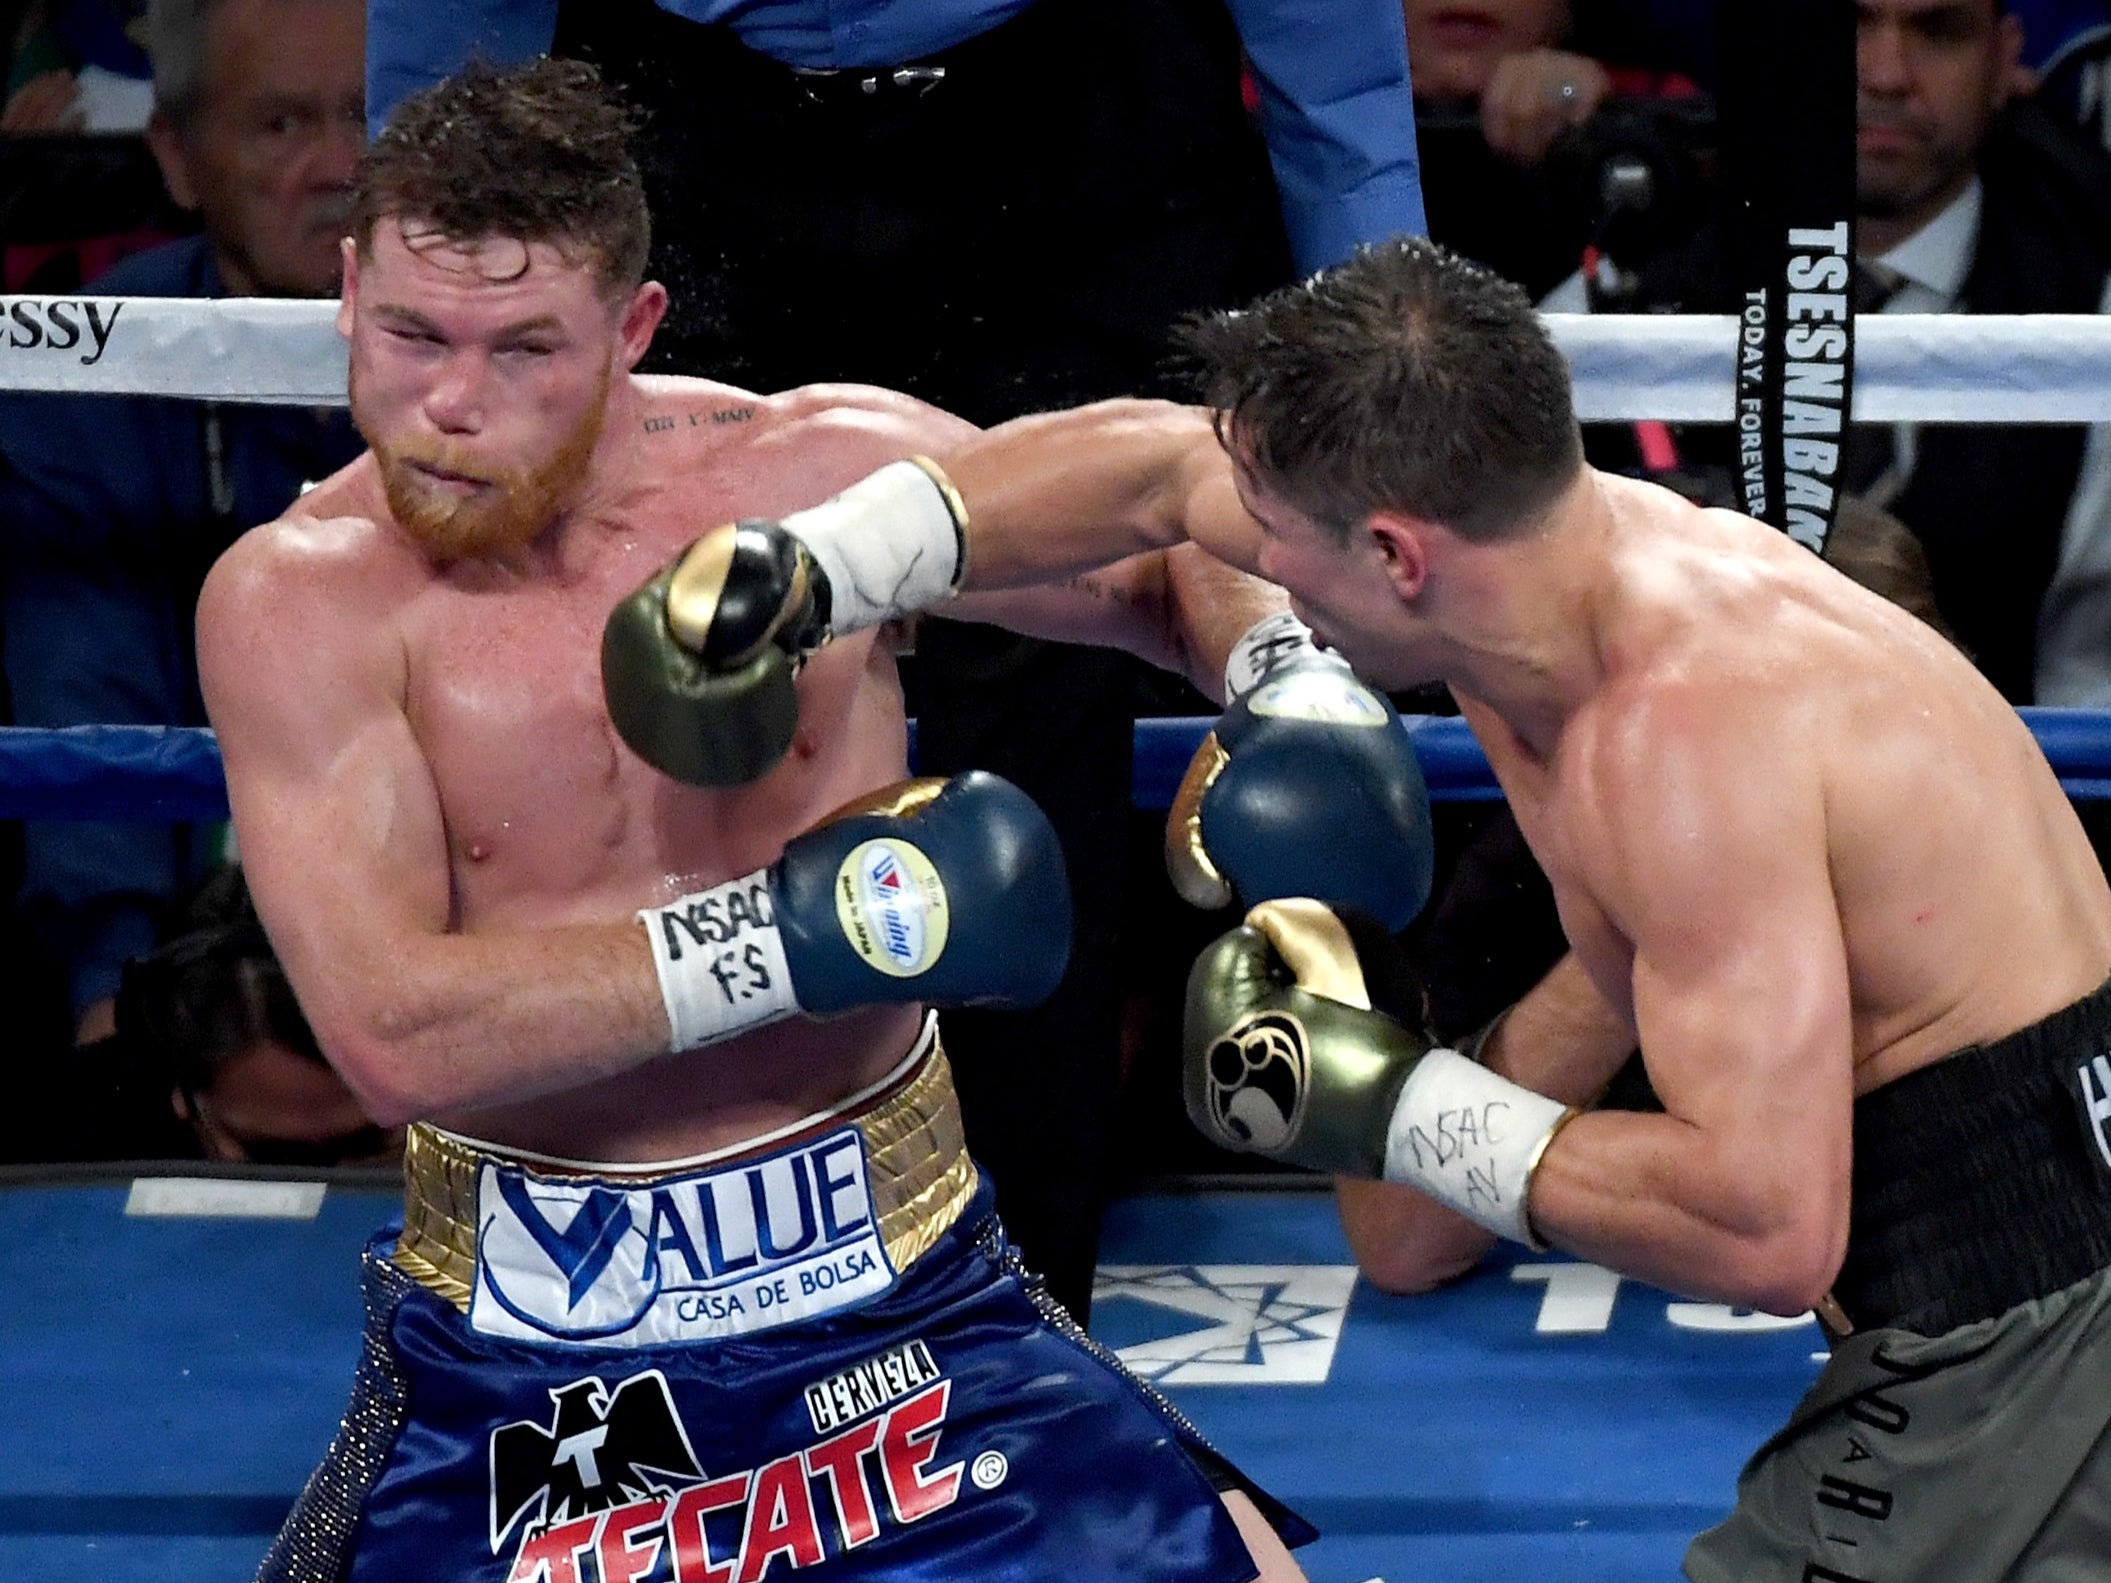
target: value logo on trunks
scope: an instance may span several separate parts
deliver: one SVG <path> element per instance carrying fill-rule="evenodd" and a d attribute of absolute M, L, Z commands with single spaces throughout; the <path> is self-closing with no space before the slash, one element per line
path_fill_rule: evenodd
<path fill-rule="evenodd" d="M 694 1341 L 751 1333 L 835 1311 L 887 1290 L 894 1282 L 870 1193 L 862 1135 L 847 1127 L 761 1159 L 639 1187 L 537 1176 L 520 1167 L 487 1162 L 480 1171 L 476 1282 L 469 1315 L 473 1327 L 488 1334 L 526 1340 L 625 1345 Z"/>
<path fill-rule="evenodd" d="M 953 1381 L 937 1377 L 876 1416 L 757 1466 L 712 1475 L 701 1465 L 660 1370 L 632 1375 L 611 1389 L 593 1375 L 550 1392 L 555 1406 L 547 1424 L 523 1420 L 497 1427 L 490 1436 L 490 1551 L 499 1556 L 518 1528 L 507 1583 L 637 1583 L 646 1578 L 671 1578 L 673 1583 L 758 1583 L 781 1557 L 793 1570 L 817 1565 L 879 1538 L 884 1527 L 910 1524 L 951 1506 L 961 1497 L 964 1463 L 931 1468 L 947 1418 Z"/>
<path fill-rule="evenodd" d="M 2106 1176 L 2111 1179 L 2111 1056 L 2097 1055 L 2077 1068 L 2081 1117 L 2085 1135 L 2092 1136 Z"/>

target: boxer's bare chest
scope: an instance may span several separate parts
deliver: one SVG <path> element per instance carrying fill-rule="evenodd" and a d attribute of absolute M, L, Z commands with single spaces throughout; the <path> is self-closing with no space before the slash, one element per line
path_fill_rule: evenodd
<path fill-rule="evenodd" d="M 1566 777 L 1559 756 L 1551 762 L 1538 759 L 1491 712 L 1478 708 L 1467 711 L 1520 831 L 1549 882 L 1566 939 L 1591 978 L 1612 1005 L 1624 1015 L 1632 1016 L 1630 981 L 1636 948 L 1602 910 L 1590 872 L 1593 856 L 1574 833 L 1573 809 L 1578 794 Z"/>
<path fill-rule="evenodd" d="M 679 785 L 646 766 L 623 746 L 608 719 L 601 683 L 600 643 L 606 617 L 714 521 L 762 509 L 757 499 L 782 497 L 782 481 L 736 456 L 680 489 L 656 475 L 574 519 L 517 565 L 454 567 L 427 590 L 406 620 L 407 716 L 425 754 L 444 813 L 461 927 L 501 922 L 542 924 L 595 918 L 767 863 L 821 789 L 840 776 L 857 777 L 858 744 L 824 724 L 843 715 L 866 680 L 863 643 L 821 656 L 801 679 L 802 707 L 812 719 L 783 767 L 750 786 L 722 792 Z"/>

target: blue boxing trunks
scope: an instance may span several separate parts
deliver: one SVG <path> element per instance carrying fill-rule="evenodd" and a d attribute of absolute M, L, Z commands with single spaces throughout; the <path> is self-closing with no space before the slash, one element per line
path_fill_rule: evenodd
<path fill-rule="evenodd" d="M 622 1170 L 521 1157 L 422 1125 L 408 1140 L 404 1227 L 375 1238 L 363 1259 L 367 1330 L 351 1408 L 263 1566 L 263 1579 L 476 1579 L 499 1583 L 753 1583 L 814 1568 L 819 1579 L 1081 1583 L 1243 1583 L 1257 1571 L 1218 1494 L 1243 1488 L 1292 1544 L 1312 1530 L 1232 1471 L 1179 1412 L 1085 1336 L 1019 1267 L 964 1144 L 951 1075 L 932 1026 L 895 1075 L 842 1108 L 724 1156 Z"/>

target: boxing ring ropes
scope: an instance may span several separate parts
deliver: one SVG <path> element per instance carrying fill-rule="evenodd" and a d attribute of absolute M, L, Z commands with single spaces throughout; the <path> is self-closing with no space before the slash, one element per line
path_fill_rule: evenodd
<path fill-rule="evenodd" d="M 334 327 L 334 303 L 256 299 L 8 298 L 9 325 L 0 341 L 0 390 L 140 394 L 243 403 L 341 407 L 345 400 L 346 351 Z M 2111 315 L 1877 315 L 1855 321 L 1854 417 L 1877 422 L 2091 423 L 2111 421 Z M 227 807 L 212 733 L 198 728 L 94 725 L 60 729 L 0 728 L 0 819 L 221 818 Z M 1731 422 L 1739 327 L 1728 315 L 1553 315 L 1545 320 L 1571 366 L 1578 416 L 1584 421 Z M 2071 797 L 2111 798 L 2111 712 L 2033 708 L 2022 711 Z M 1457 719 L 1417 718 L 1406 722 L 1434 798 L 1490 799 L 1501 795 L 1475 742 Z M 1200 720 L 1145 720 L 1137 728 L 1135 803 L 1146 808 L 1166 806 L 1207 723 Z"/>
<path fill-rule="evenodd" d="M 1584 1264 L 1504 1249 L 1467 1281 L 1425 1297 L 1391 1299 L 1358 1281 L 1327 1195 L 1260 1188 L 1233 1195 L 1144 1196 L 1108 1206 L 1092 1333 L 1169 1391 L 1238 1462 L 1319 1525 L 1325 1538 L 1299 1555 L 1313 1583 L 1432 1577 L 1602 1583 L 1673 1577 L 1685 1540 L 1726 1512 L 1739 1461 L 1780 1420 L 1823 1356 L 1809 1323 L 1681 1302 Z M 0 1572 L 49 1580 L 216 1579 L 246 1576 L 335 1423 L 358 1329 L 352 1251 L 386 1212 L 388 1188 L 272 1179 L 238 1211 L 215 1206 L 218 1182 L 18 1183 L 1 1203 L 0 1304 Z M 345 355 L 328 302 L 96 298 L 0 300 L 0 389 L 320 406 L 344 403 Z M 1855 416 L 1876 421 L 2111 423 L 2111 316 L 1894 316 L 1858 322 L 1853 391 Z M 186 820 L 225 816 L 219 755 L 209 729 L 92 725 L 0 729 L 0 818 Z M 1731 422 L 1739 325 L 1729 317 L 1552 315 L 1547 323 L 1570 364 L 1583 420 Z M 2022 711 L 2071 797 L 2111 799 L 2111 711 Z M 1502 795 L 1461 721 L 1414 717 L 1405 723 L 1435 798 L 1485 800 Z M 1166 807 L 1206 720 L 1138 722 L 1134 803 Z"/>

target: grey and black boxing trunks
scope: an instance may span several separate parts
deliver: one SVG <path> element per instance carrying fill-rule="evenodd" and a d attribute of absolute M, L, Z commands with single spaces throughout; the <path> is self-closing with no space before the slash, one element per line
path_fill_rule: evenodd
<path fill-rule="evenodd" d="M 374 1239 L 364 1259 L 367 1337 L 341 1432 L 283 1528 L 260 1576 L 288 1580 L 486 1579 L 493 1583 L 738 1583 L 799 1573 L 863 1583 L 1004 1579 L 1009 1583 L 1244 1583 L 1257 1571 L 1219 1495 L 1240 1488 L 1292 1544 L 1313 1530 L 1238 1474 L 1175 1408 L 1084 1335 L 1019 1266 L 963 1141 L 958 1105 L 934 1026 L 888 1081 L 836 1110 L 728 1155 L 622 1170 L 524 1158 L 425 1126 L 407 1144 L 405 1224 Z"/>
<path fill-rule="evenodd" d="M 2111 1577 L 2111 982 L 2016 1035 L 1960 1052 L 1865 1095 L 1856 1103 L 1852 1211 L 1847 1260 L 1820 1315 L 1833 1339 L 1833 1355 L 1786 1425 L 1745 1466 L 1733 1515 L 1690 1546 L 1684 1568 L 1695 1583 L 1983 1583 Z"/>

